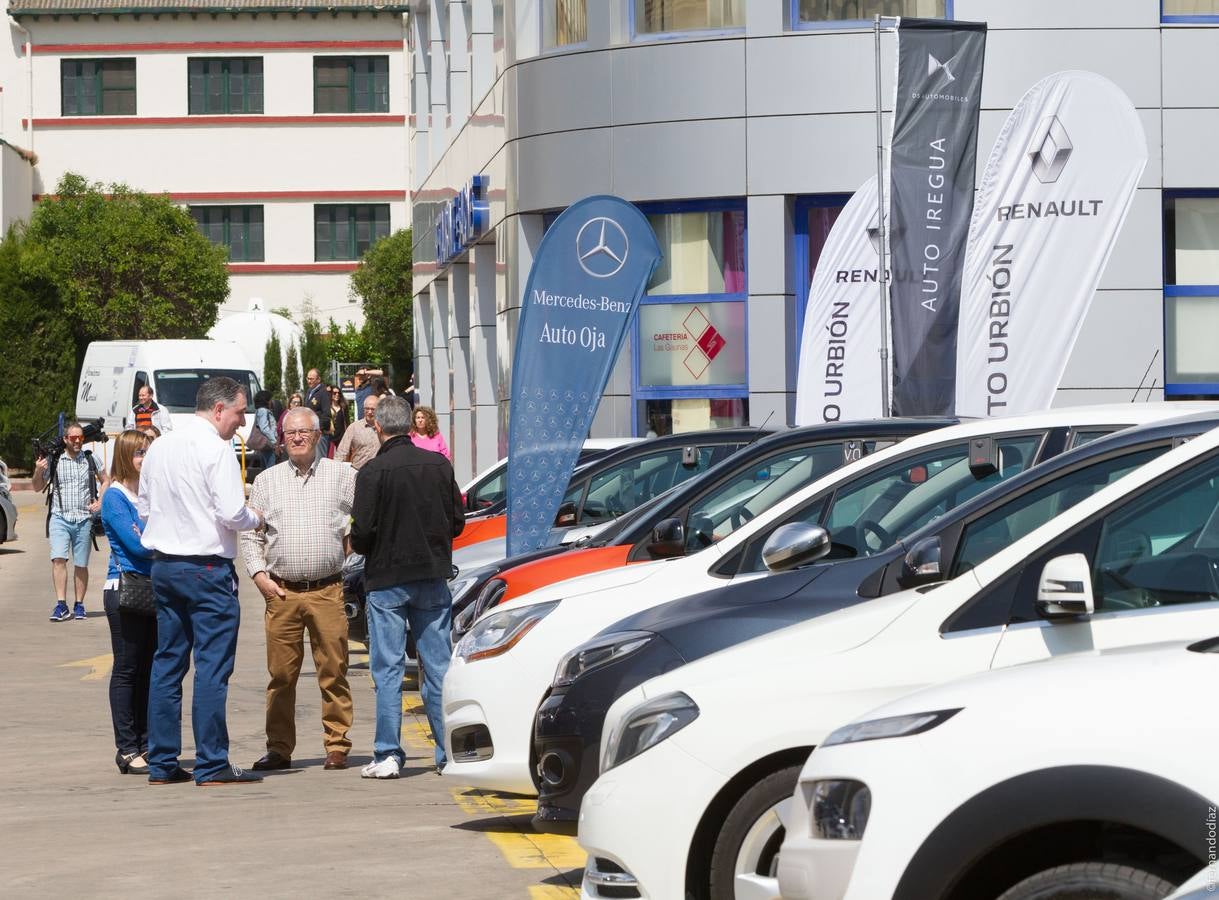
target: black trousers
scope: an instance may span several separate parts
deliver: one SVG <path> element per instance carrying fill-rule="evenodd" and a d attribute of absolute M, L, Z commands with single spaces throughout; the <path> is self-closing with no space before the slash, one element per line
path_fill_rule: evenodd
<path fill-rule="evenodd" d="M 157 646 L 156 617 L 121 611 L 118 606 L 118 589 L 103 592 L 104 607 L 109 625 L 114 661 L 109 688 L 109 698 L 116 748 L 120 753 L 143 753 L 148 748 L 148 700 L 152 662 Z"/>

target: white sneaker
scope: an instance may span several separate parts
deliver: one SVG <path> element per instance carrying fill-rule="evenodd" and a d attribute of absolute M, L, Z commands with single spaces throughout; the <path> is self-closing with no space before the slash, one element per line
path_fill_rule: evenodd
<path fill-rule="evenodd" d="M 361 778 L 387 779 L 399 779 L 400 766 L 397 758 L 391 756 L 379 762 L 373 762 L 366 765 L 361 769 Z"/>

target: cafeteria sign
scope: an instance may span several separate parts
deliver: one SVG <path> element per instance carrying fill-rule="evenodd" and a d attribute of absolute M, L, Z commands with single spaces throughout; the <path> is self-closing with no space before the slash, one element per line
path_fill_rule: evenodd
<path fill-rule="evenodd" d="M 639 307 L 640 331 L 640 384 L 646 386 L 668 386 L 745 384 L 744 321 L 744 303 L 735 300 L 702 304 L 646 304 Z"/>

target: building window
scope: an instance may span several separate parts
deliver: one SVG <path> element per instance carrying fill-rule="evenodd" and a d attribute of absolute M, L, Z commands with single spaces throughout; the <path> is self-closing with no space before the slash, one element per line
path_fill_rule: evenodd
<path fill-rule="evenodd" d="M 1213 398 L 1219 396 L 1219 361 L 1213 336 L 1219 328 L 1219 192 L 1164 193 L 1165 281 L 1164 367 L 1166 396 L 1174 398 Z"/>
<path fill-rule="evenodd" d="M 587 39 L 586 0 L 546 0 L 543 10 L 543 48 L 550 49 L 584 43 Z"/>
<path fill-rule="evenodd" d="M 1219 18 L 1219 0 L 1162 0 L 1161 8 L 1163 21 L 1209 21 Z"/>
<path fill-rule="evenodd" d="M 933 18 L 951 18 L 950 0 L 794 0 L 795 11 L 794 20 L 798 25 L 828 22 L 857 21 L 871 21 L 876 15 Z"/>
<path fill-rule="evenodd" d="M 802 339 L 804 322 L 812 280 L 825 244 L 830 232 L 850 197 L 843 194 L 827 194 L 823 195 L 810 195 L 796 198 L 794 206 L 793 233 L 794 245 L 791 257 L 795 268 L 793 283 L 796 291 L 796 325 L 797 331 L 796 362 L 799 358 L 799 344 Z"/>
<path fill-rule="evenodd" d="M 314 62 L 314 113 L 370 113 L 389 112 L 388 56 L 359 56 L 355 57 L 315 57 Z"/>
<path fill-rule="evenodd" d="M 263 112 L 263 59 L 256 57 L 246 58 L 192 58 L 188 60 L 188 114 L 259 114 Z"/>
<path fill-rule="evenodd" d="M 743 209 L 657 213 L 647 216 L 660 244 L 663 257 L 648 285 L 648 295 L 701 294 L 736 294 L 745 292 L 745 215 Z"/>
<path fill-rule="evenodd" d="M 264 230 L 263 207 L 259 205 L 247 206 L 191 206 L 189 210 L 199 229 L 214 244 L 228 247 L 230 262 L 260 262 L 264 260 Z"/>
<path fill-rule="evenodd" d="M 744 28 L 745 22 L 745 0 L 633 0 L 633 30 L 636 35 L 657 35 L 679 32 Z"/>
<path fill-rule="evenodd" d="M 358 261 L 372 244 L 390 233 L 389 204 L 315 204 L 315 261 Z"/>
<path fill-rule="evenodd" d="M 136 60 L 132 59 L 61 60 L 62 112 L 64 116 L 114 115 L 136 115 Z"/>

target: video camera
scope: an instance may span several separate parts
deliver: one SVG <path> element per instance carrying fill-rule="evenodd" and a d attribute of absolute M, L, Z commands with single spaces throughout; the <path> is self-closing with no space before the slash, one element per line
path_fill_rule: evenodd
<path fill-rule="evenodd" d="M 51 437 L 46 436 L 49 432 L 42 436 L 32 439 L 33 448 L 36 459 L 47 457 L 56 458 L 65 451 L 66 445 L 62 434 Z M 104 443 L 110 438 L 104 431 L 104 418 L 100 417 L 93 421 L 80 423 L 83 429 L 85 443 L 99 442 Z"/>

